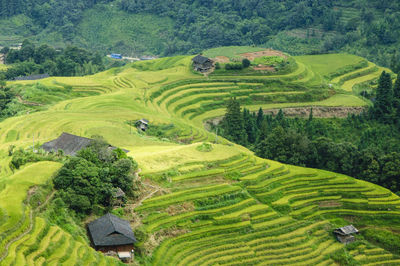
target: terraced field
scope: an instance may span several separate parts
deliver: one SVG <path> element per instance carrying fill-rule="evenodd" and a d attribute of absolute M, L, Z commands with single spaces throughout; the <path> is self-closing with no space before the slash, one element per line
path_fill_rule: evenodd
<path fill-rule="evenodd" d="M 45 111 L 28 113 L 0 122 L 0 265 L 111 265 L 119 262 L 94 251 L 86 240 L 73 236 L 45 220 L 37 209 L 30 208 L 28 192 L 32 186 L 43 184 L 59 169 L 60 164 L 48 162 L 31 164 L 13 172 L 9 166 L 8 149 L 10 145 L 29 149 L 34 138 L 36 144 L 54 139 L 64 131 L 83 136 L 102 135 L 110 144 L 131 150 L 129 155 L 138 161 L 143 179 L 154 183 L 155 193 L 134 210 L 138 214 L 132 224 L 136 227 L 142 224 L 142 228 L 150 237 L 143 245 L 148 249 L 142 260 L 155 265 L 185 265 L 214 264 L 247 265 L 263 264 L 280 265 L 330 265 L 334 263 L 331 255 L 343 248 L 331 234 L 332 229 L 356 217 L 386 222 L 388 226 L 397 230 L 400 211 L 400 198 L 380 187 L 345 176 L 320 170 L 295 167 L 257 158 L 244 148 L 229 142 L 204 129 L 203 121 L 224 114 L 226 101 L 231 97 L 235 97 L 250 110 L 305 106 L 363 106 L 369 104 L 351 91 L 355 84 L 376 78 L 381 68 L 358 57 L 347 55 L 295 57 L 297 65 L 292 72 L 281 75 L 231 75 L 203 77 L 190 71 L 191 57 L 182 56 L 137 63 L 86 77 L 66 78 L 58 77 L 39 81 L 45 85 L 66 87 L 76 91 L 92 92 L 91 96 L 65 100 L 45 107 Z M 361 263 L 397 265 L 399 257 L 361 238 L 361 243 L 350 255 Z M 126 122 L 142 118 L 148 118 L 151 124 L 174 124 L 167 134 L 177 134 L 177 139 L 167 140 L 140 134 Z M 217 141 L 210 152 L 203 152 L 197 148 L 203 141 Z M 33 84 L 27 80 L 16 84 Z"/>
<path fill-rule="evenodd" d="M 328 221 L 333 217 L 342 217 L 353 214 L 367 217 L 371 215 L 395 219 L 400 218 L 400 199 L 389 191 L 371 184 L 345 176 L 329 172 L 286 165 L 266 160 L 260 160 L 248 154 L 242 154 L 223 161 L 216 161 L 213 168 L 172 177 L 173 192 L 146 200 L 137 210 L 144 218 L 145 228 L 149 234 L 177 234 L 178 236 L 165 240 L 155 252 L 153 257 L 155 265 L 201 265 L 218 264 L 241 265 L 267 264 L 276 265 L 330 265 L 334 262 L 327 256 L 344 247 L 332 237 L 333 226 Z M 370 251 L 360 248 L 354 252 L 355 259 L 363 263 L 395 263 L 399 261 L 391 253 L 375 247 Z M 209 185 L 209 179 L 218 180 L 220 176 L 225 177 L 219 184 Z M 231 180 L 233 172 L 238 174 Z M 392 203 L 388 212 L 388 201 Z M 363 254 L 357 257 L 356 252 Z M 192 208 L 184 208 L 190 204 Z M 171 210 L 179 210 L 173 214 Z"/>

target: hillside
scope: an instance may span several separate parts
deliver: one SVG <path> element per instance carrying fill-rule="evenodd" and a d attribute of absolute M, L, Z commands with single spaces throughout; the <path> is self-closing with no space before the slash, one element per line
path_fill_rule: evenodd
<path fill-rule="evenodd" d="M 399 70 L 399 54 L 395 52 L 399 44 L 399 17 L 400 7 L 397 1 L 337 0 L 333 1 L 319 0 L 301 1 L 289 0 L 277 2 L 273 1 L 206 1 L 146 1 L 142 0 L 60 1 L 45 2 L 36 0 L 19 0 L 17 1 L 0 1 L 0 46 L 14 45 L 28 38 L 36 42 L 49 44 L 58 47 L 73 44 L 102 53 L 115 52 L 138 56 L 149 54 L 159 55 L 194 54 L 208 48 L 233 45 L 254 45 L 282 50 L 294 55 L 334 52 L 347 52 L 365 57 L 376 63 Z"/>
<path fill-rule="evenodd" d="M 290 70 L 285 73 L 231 72 L 215 73 L 205 77 L 191 70 L 191 56 L 181 56 L 136 63 L 86 77 L 53 77 L 38 82 L 50 91 L 69 86 L 78 98 L 44 102 L 41 111 L 22 114 L 2 121 L 0 127 L 0 265 L 40 265 L 44 263 L 70 265 L 115 265 L 118 261 L 106 257 L 89 247 L 87 240 L 77 234 L 72 234 L 48 222 L 40 209 L 46 209 L 47 201 L 35 202 L 35 191 L 30 188 L 47 182 L 62 165 L 54 162 L 42 162 L 29 164 L 14 172 L 10 169 L 8 151 L 10 145 L 26 148 L 31 147 L 33 141 L 43 143 L 57 137 L 63 132 L 84 136 L 101 135 L 112 145 L 130 150 L 129 154 L 138 162 L 145 190 L 140 201 L 128 203 L 123 214 L 140 236 L 136 258 L 139 263 L 153 265 L 244 264 L 325 265 L 353 263 L 353 265 L 395 265 L 400 263 L 399 254 L 373 238 L 388 234 L 399 235 L 400 198 L 382 187 L 343 175 L 320 170 L 292 166 L 258 158 L 245 148 L 231 143 L 204 129 L 203 121 L 225 114 L 225 101 L 234 95 L 249 110 L 292 107 L 349 107 L 368 106 L 369 102 L 358 95 L 356 85 L 376 80 L 382 68 L 360 57 L 344 54 L 294 57 Z M 362 230 L 356 243 L 345 247 L 337 242 L 331 232 L 334 228 L 351 223 Z M 140 134 L 126 122 L 143 118 L 149 119 L 151 125 L 172 125 L 159 137 Z M 14 81 L 9 86 L 25 85 L 29 97 L 35 96 L 30 86 L 38 81 Z M 204 142 L 217 142 L 208 145 Z"/>

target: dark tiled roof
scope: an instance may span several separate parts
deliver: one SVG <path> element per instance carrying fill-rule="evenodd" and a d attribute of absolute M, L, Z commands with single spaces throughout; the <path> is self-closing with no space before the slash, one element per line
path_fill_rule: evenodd
<path fill-rule="evenodd" d="M 82 137 L 67 133 L 63 132 L 61 136 L 54 140 L 47 142 L 42 145 L 42 149 L 43 149 L 48 152 L 58 152 L 56 151 L 61 150 L 65 153 L 63 154 L 74 156 L 81 150 L 89 146 L 93 140 L 88 138 Z M 115 147 L 110 145 L 110 149 L 114 150 L 118 148 Z M 130 151 L 122 149 L 122 150 L 127 153 Z"/>
<path fill-rule="evenodd" d="M 74 135 L 67 133 L 63 132 L 61 136 L 54 140 L 44 143 L 42 146 L 43 149 L 48 152 L 52 152 L 50 151 L 56 152 L 59 150 L 63 150 L 64 154 L 73 156 L 77 154 L 80 150 L 85 148 L 91 144 L 92 140 L 92 139 L 87 138 Z"/>
<path fill-rule="evenodd" d="M 49 74 L 41 74 L 37 75 L 33 75 L 27 76 L 17 77 L 13 79 L 15 80 L 37 80 L 46 78 L 50 77 Z"/>
<path fill-rule="evenodd" d="M 96 247 L 101 246 L 112 246 L 127 245 L 135 243 L 136 239 L 128 221 L 123 220 L 116 216 L 109 213 L 92 222 L 88 226 L 89 232 L 93 241 L 93 243 Z"/>
<path fill-rule="evenodd" d="M 192 60 L 194 63 L 203 64 L 210 60 L 209 58 L 199 55 L 197 55 L 197 56 L 192 59 Z"/>
<path fill-rule="evenodd" d="M 149 120 L 146 119 L 142 119 L 138 121 L 145 124 L 147 124 L 149 123 Z"/>
<path fill-rule="evenodd" d="M 349 226 L 345 226 L 340 228 L 335 229 L 334 232 L 341 235 L 348 235 L 360 232 L 352 225 L 347 225 Z"/>

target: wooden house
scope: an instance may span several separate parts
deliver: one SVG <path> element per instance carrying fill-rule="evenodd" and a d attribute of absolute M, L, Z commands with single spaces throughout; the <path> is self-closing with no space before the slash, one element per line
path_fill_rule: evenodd
<path fill-rule="evenodd" d="M 359 231 L 352 225 L 348 225 L 343 227 L 335 229 L 333 232 L 340 243 L 348 244 L 355 241 L 356 240 L 354 236 L 355 233 L 356 235 Z"/>
<path fill-rule="evenodd" d="M 134 244 L 136 243 L 136 239 L 132 230 L 129 222 L 109 213 L 92 222 L 88 224 L 88 232 L 91 240 L 95 249 L 104 253 L 110 252 L 114 252 L 118 254 L 119 258 L 125 260 L 130 260 L 132 256 L 132 252 L 134 248 Z"/>
<path fill-rule="evenodd" d="M 139 120 L 135 123 L 138 129 L 141 129 L 142 131 L 146 131 L 149 125 L 149 121 L 145 119 L 140 119 L 142 120 Z"/>
<path fill-rule="evenodd" d="M 48 152 L 57 152 L 61 149 L 63 151 L 65 155 L 75 156 L 79 151 L 87 147 L 92 143 L 93 139 L 82 137 L 67 133 L 64 132 L 56 139 L 45 143 L 40 147 L 44 150 Z M 117 149 L 116 147 L 109 145 L 109 149 L 113 150 Z M 127 150 L 123 150 L 125 153 L 130 152 Z"/>
<path fill-rule="evenodd" d="M 198 55 L 192 59 L 193 65 L 195 71 L 203 72 L 207 72 L 211 70 L 213 66 L 213 61 L 210 59 L 201 55 Z"/>

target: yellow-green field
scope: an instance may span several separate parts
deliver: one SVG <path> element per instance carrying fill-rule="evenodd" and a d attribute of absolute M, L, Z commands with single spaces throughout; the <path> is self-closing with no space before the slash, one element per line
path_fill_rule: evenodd
<path fill-rule="evenodd" d="M 76 91 L 94 91 L 98 95 L 66 100 L 46 107 L 45 111 L 30 113 L 7 119 L 0 123 L 0 258 L 4 258 L 0 265 L 109 265 L 118 263 L 93 250 L 85 240 L 71 235 L 56 226 L 50 225 L 26 205 L 29 187 L 46 183 L 57 171 L 61 164 L 48 162 L 30 164 L 14 172 L 9 167 L 8 146 L 28 148 L 33 142 L 42 143 L 58 137 L 63 131 L 83 136 L 102 135 L 110 144 L 130 150 L 129 154 L 138 162 L 143 178 L 158 182 L 161 190 L 168 194 L 150 197 L 135 209 L 141 220 L 132 224 L 141 226 L 154 242 L 143 244 L 150 257 L 145 260 L 154 265 L 236 264 L 241 265 L 269 264 L 274 265 L 332 265 L 333 261 L 330 255 L 344 247 L 332 237 L 331 230 L 349 217 L 380 217 L 386 221 L 398 220 L 400 215 L 400 198 L 379 186 L 334 173 L 285 165 L 256 157 L 248 150 L 218 137 L 218 144 L 212 144 L 212 152 L 201 152 L 196 148 L 203 142 L 216 140 L 215 134 L 206 131 L 203 126 L 204 120 L 224 115 L 226 99 L 237 97 L 245 107 L 251 110 L 303 106 L 365 106 L 369 104 L 351 92 L 351 88 L 357 83 L 376 78 L 381 69 L 369 63 L 356 69 L 351 67 L 364 59 L 348 55 L 296 56 L 297 66 L 291 73 L 267 76 L 216 76 L 208 78 L 192 72 L 190 68 L 191 57 L 185 56 L 142 62 L 86 77 L 52 77 L 38 82 L 50 87 L 67 86 Z M 125 122 L 143 118 L 150 120 L 150 124 L 174 124 L 184 144 L 142 135 Z M 358 263 L 400 263 L 399 259 L 389 252 L 364 241 L 351 255 Z M 346 77 L 369 66 L 372 70 L 364 71 L 366 75 Z M 10 84 L 32 84 L 39 81 L 18 81 Z M 399 231 L 399 224 L 387 224 Z M 333 79 L 338 86 L 328 88 Z"/>

